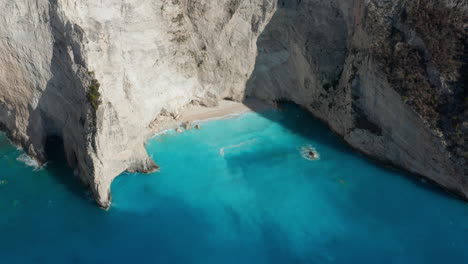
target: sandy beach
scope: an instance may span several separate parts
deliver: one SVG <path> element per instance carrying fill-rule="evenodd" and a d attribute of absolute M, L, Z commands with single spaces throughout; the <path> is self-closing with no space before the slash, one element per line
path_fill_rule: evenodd
<path fill-rule="evenodd" d="M 261 111 L 273 107 L 272 105 L 260 100 L 252 99 L 245 103 L 241 103 L 233 101 L 225 100 L 220 101 L 218 106 L 214 107 L 208 107 L 200 105 L 190 105 L 182 108 L 177 117 L 169 116 L 160 116 L 149 125 L 151 136 L 162 132 L 180 127 L 187 122 L 193 126 L 204 121 L 227 118 L 249 112 L 256 111 Z"/>

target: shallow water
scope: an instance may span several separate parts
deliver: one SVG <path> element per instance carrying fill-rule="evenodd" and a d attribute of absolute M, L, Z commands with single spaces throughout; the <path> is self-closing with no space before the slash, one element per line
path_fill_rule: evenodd
<path fill-rule="evenodd" d="M 98 208 L 71 176 L 73 172 L 58 162 L 53 162 L 42 170 L 35 170 L 17 159 L 22 153 L 7 142 L 4 136 L 0 136 L 0 263 L 276 263 L 468 263 L 468 205 L 399 172 L 382 168 L 351 151 L 325 127 L 298 108 L 289 106 L 285 112 L 271 111 L 260 114 L 252 113 L 228 120 L 220 120 L 202 124 L 202 130 L 193 130 L 180 134 L 170 132 L 150 140 L 146 148 L 162 168 L 160 173 L 148 175 L 125 174 L 117 179 L 112 186 L 113 207 L 107 212 Z M 314 147 L 320 157 L 317 161 L 304 158 L 304 147 Z"/>

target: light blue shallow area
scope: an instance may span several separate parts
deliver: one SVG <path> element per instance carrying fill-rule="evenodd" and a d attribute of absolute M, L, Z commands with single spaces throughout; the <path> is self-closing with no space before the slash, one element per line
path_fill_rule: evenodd
<path fill-rule="evenodd" d="M 46 169 L 36 171 L 16 160 L 23 153 L 9 144 L 3 135 L 0 139 L 0 263 L 266 263 L 468 263 L 468 205 L 433 188 L 393 170 L 382 168 L 353 152 L 324 126 L 296 107 L 288 106 L 286 111 L 271 111 L 247 114 L 231 119 L 204 123 L 201 130 L 191 130 L 181 134 L 170 132 L 150 140 L 146 148 L 161 167 L 161 172 L 149 175 L 126 174 L 116 179 L 112 187 L 113 205 L 109 211 L 100 210 L 72 178 L 72 172 L 60 163 L 50 163 Z M 310 145 L 318 151 L 321 159 L 312 161 L 303 158 L 300 148 Z"/>

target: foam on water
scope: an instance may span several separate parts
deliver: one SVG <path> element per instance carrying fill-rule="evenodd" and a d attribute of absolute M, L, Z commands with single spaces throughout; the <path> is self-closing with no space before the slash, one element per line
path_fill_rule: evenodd
<path fill-rule="evenodd" d="M 116 179 L 112 187 L 113 204 L 109 212 L 99 209 L 73 177 L 73 172 L 62 164 L 52 162 L 43 170 L 36 171 L 15 159 L 22 154 L 4 139 L 0 137 L 0 183 L 0 222 L 0 263 L 260 263 L 468 263 L 468 205 L 397 171 L 381 168 L 351 151 L 324 126 L 296 107 L 286 107 L 285 111 L 268 111 L 262 114 L 250 113 L 227 120 L 223 119 L 205 123 L 200 131 L 193 129 L 183 133 L 168 132 L 151 139 L 147 145 L 148 152 L 161 167 L 161 172 L 148 175 L 126 173 Z M 311 149 L 321 158 L 311 161 L 302 155 Z"/>
<path fill-rule="evenodd" d="M 250 139 L 240 143 L 227 146 L 223 147 L 220 148 L 219 152 L 221 156 L 223 156 L 225 155 L 225 151 L 230 149 L 237 148 L 256 142 L 257 139 L 253 138 L 255 139 Z"/>
<path fill-rule="evenodd" d="M 32 158 L 28 155 L 24 153 L 20 155 L 19 155 L 16 160 L 23 163 L 27 166 L 31 167 L 35 170 L 37 170 L 41 169 L 41 167 L 37 161 Z"/>

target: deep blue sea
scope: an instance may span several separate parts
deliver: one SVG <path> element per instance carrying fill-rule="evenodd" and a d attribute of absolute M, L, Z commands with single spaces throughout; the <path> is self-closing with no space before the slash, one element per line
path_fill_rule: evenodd
<path fill-rule="evenodd" d="M 198 263 L 209 264 L 280 263 L 284 264 L 307 263 L 468 263 L 468 205 L 422 182 L 397 171 L 381 167 L 352 151 L 322 124 L 297 107 L 288 106 L 285 111 L 272 110 L 261 113 L 250 113 L 230 119 L 202 123 L 202 129 L 180 133 L 170 132 L 156 137 L 148 142 L 147 149 L 161 167 L 161 172 L 148 175 L 123 174 L 112 184 L 113 204 L 108 212 L 98 208 L 74 178 L 72 171 L 60 162 L 50 162 L 45 169 L 37 170 L 25 164 L 23 155 L 0 134 L 0 263 Z M 314 148 L 320 158 L 315 160 L 306 159 L 303 152 Z"/>

